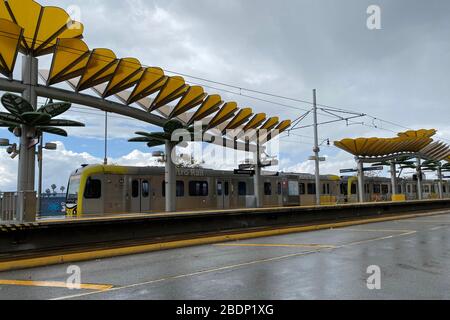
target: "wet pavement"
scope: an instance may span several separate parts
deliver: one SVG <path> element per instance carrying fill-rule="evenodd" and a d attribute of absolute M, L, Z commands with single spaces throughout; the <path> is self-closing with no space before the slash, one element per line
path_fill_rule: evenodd
<path fill-rule="evenodd" d="M 310 232 L 207 245 L 84 262 L 8 272 L 0 272 L 0 299 L 195 299 L 229 299 L 233 300 L 260 299 L 450 299 L 450 218 L 450 214 L 362 225 L 345 228 Z M 71 280 L 79 269 L 81 278 L 81 289 L 70 289 L 65 287 L 67 280 Z M 373 285 L 379 285 L 380 289 L 370 290 L 367 283 L 370 276 Z M 381 271 L 380 278 L 376 273 L 377 269 Z M 368 268 L 376 272 L 368 274 Z"/>

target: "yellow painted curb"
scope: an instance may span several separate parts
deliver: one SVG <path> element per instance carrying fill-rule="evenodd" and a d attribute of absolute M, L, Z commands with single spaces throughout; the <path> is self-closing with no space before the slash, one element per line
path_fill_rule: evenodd
<path fill-rule="evenodd" d="M 325 229 L 340 228 L 357 225 L 413 218 L 440 215 L 449 211 L 441 211 L 441 212 L 417 214 L 412 214 L 379 218 L 371 218 L 359 220 L 324 224 L 268 230 L 216 236 L 185 240 L 167 242 L 119 248 L 98 250 L 78 253 L 74 253 L 43 257 L 0 262 L 0 271 L 9 271 L 19 269 L 31 268 L 72 262 L 76 262 L 121 256 L 171 249 L 233 241 L 296 233 L 321 230 Z"/>

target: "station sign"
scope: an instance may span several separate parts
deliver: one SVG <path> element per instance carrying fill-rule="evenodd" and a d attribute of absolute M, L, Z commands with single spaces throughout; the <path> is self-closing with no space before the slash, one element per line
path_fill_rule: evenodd
<path fill-rule="evenodd" d="M 234 170 L 234 174 L 237 175 L 244 175 L 251 176 L 255 175 L 255 170 L 244 170 L 236 169 L 238 170 Z"/>
<path fill-rule="evenodd" d="M 359 171 L 356 169 L 344 169 L 340 170 L 340 173 L 353 173 Z"/>
<path fill-rule="evenodd" d="M 365 173 L 367 171 L 381 171 L 385 168 L 382 166 L 374 166 L 376 167 L 372 167 L 364 168 Z"/>
<path fill-rule="evenodd" d="M 368 167 L 363 169 L 364 172 L 375 171 L 381 171 L 385 168 L 382 166 L 379 166 L 375 167 Z M 343 169 L 339 171 L 341 172 L 339 173 L 354 173 L 359 171 L 356 169 Z"/>

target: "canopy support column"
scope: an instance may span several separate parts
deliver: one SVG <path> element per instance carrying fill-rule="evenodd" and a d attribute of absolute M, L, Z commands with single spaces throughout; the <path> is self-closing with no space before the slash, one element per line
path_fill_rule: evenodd
<path fill-rule="evenodd" d="M 35 146 L 30 146 L 31 139 L 35 137 L 35 133 L 34 129 L 22 124 L 21 128 L 20 145 L 18 169 L 18 182 L 17 189 L 18 193 L 17 202 L 17 213 L 16 218 L 18 222 L 23 222 L 25 218 L 25 212 L 26 208 L 25 203 L 25 193 L 35 191 Z M 25 89 L 22 95 L 23 98 L 28 101 L 35 110 L 37 109 L 37 95 L 35 89 L 38 83 L 38 59 L 29 55 L 22 58 L 22 78 Z"/>
<path fill-rule="evenodd" d="M 416 168 L 417 178 L 417 186 L 418 200 L 423 200 L 422 185 L 422 174 L 421 163 L 421 159 L 419 158 L 417 158 Z"/>
<path fill-rule="evenodd" d="M 364 203 L 365 199 L 364 198 L 364 164 L 362 160 L 360 158 L 358 161 L 357 159 L 358 169 L 358 198 L 360 203 Z"/>
<path fill-rule="evenodd" d="M 175 143 L 171 141 L 166 141 L 165 144 L 165 204 L 165 208 L 166 212 L 176 212 L 176 166 L 173 160 L 173 151 L 175 151 Z"/>
<path fill-rule="evenodd" d="M 439 199 L 443 199 L 443 182 L 442 169 L 440 165 L 438 168 L 438 187 Z"/>
<path fill-rule="evenodd" d="M 255 171 L 254 180 L 254 186 L 255 202 L 256 208 L 261 208 L 263 207 L 262 198 L 261 175 L 261 163 L 260 159 L 261 159 L 260 149 L 259 132 L 257 132 L 256 151 Z"/>
<path fill-rule="evenodd" d="M 391 174 L 391 183 L 392 193 L 391 191 L 392 196 L 396 195 L 397 193 L 397 183 L 396 170 L 396 166 L 395 162 L 391 162 L 390 166 Z"/>

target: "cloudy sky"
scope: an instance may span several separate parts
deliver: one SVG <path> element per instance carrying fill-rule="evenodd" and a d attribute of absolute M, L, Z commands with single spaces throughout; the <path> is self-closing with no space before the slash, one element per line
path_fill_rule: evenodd
<path fill-rule="evenodd" d="M 161 67 L 165 70 L 229 84 L 238 87 L 308 101 L 312 101 L 312 89 L 317 87 L 319 104 L 365 113 L 371 116 L 355 120 L 348 125 L 344 122 L 320 126 L 321 140 L 328 138 L 333 141 L 347 137 L 374 136 L 388 137 L 407 128 L 437 128 L 441 139 L 450 139 L 450 132 L 448 104 L 450 100 L 449 80 L 450 24 L 450 2 L 442 0 L 342 0 L 292 0 L 288 1 L 260 0 L 78 0 L 39 0 L 42 5 L 56 5 L 69 10 L 85 24 L 85 41 L 91 48 L 104 47 L 112 49 L 120 57 L 136 57 L 145 65 Z M 87 128 L 70 130 L 71 137 L 66 139 L 47 136 L 48 141 L 58 141 L 59 150 L 46 153 L 44 188 L 52 183 L 65 186 L 70 171 L 83 163 L 101 162 L 103 158 L 103 117 L 101 112 L 76 106 L 65 116 L 86 122 Z M 236 101 L 242 107 L 250 106 L 256 111 L 291 119 L 296 119 L 312 107 L 308 104 L 259 94 L 185 77 L 187 83 L 211 86 L 216 89 L 206 88 L 209 94 L 218 93 L 227 101 Z M 154 163 L 149 150 L 144 146 L 127 143 L 126 139 L 132 136 L 134 131 L 156 129 L 144 123 L 115 116 L 110 118 L 109 156 L 114 164 L 145 165 Z M 313 172 L 313 164 L 306 160 L 312 151 L 312 127 L 294 131 L 289 137 L 282 136 L 280 143 L 280 167 L 285 171 Z M 354 167 L 352 157 L 331 146 L 324 145 L 321 153 L 329 158 L 322 166 L 322 173 L 337 174 L 340 168 Z M 5 152 L 0 151 L 0 190 L 15 190 L 17 160 L 10 160 Z M 381 8 L 381 30 L 368 30 L 367 25 L 367 8 L 374 4 Z M 46 56 L 40 63 L 41 68 L 49 68 L 50 58 Z M 5 129 L 0 129 L 0 137 L 14 139 Z M 321 112 L 319 122 L 331 120 Z M 313 122 L 310 116 L 301 123 L 306 126 Z M 250 95 L 270 102 L 249 98 L 242 95 Z M 382 122 L 378 118 L 395 123 Z"/>

